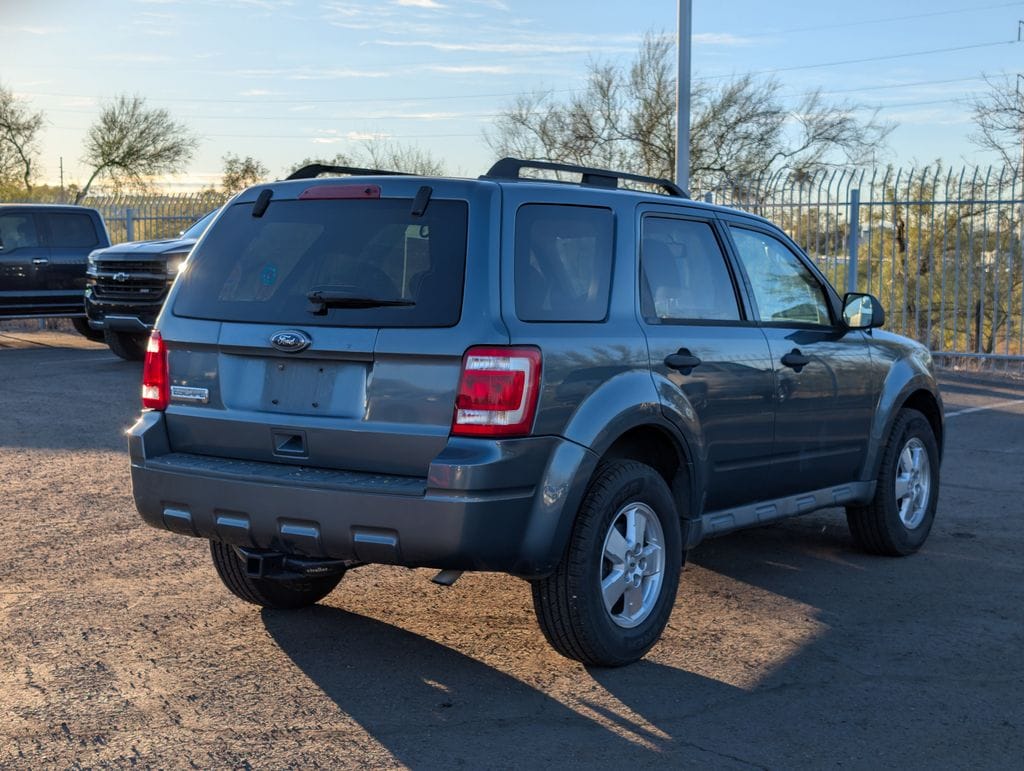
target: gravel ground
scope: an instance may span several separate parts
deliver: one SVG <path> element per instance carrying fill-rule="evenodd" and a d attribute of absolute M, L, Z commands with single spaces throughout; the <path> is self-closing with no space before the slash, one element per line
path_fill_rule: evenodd
<path fill-rule="evenodd" d="M 691 553 L 669 629 L 645 661 L 620 670 L 589 670 L 550 651 L 534 622 L 527 583 L 503 575 L 466 575 L 452 589 L 432 585 L 429 571 L 373 566 L 353 571 L 320 606 L 296 612 L 260 611 L 229 596 L 213 572 L 205 542 L 147 528 L 132 507 L 124 431 L 137 414 L 139 367 L 116 359 L 103 347 L 62 331 L 0 331 L 0 530 L 5 536 L 0 576 L 0 767 L 477 768 L 751 767 L 1012 767 L 1024 756 L 1024 522 L 1024 384 L 954 374 L 943 379 L 949 426 L 938 521 L 925 550 L 908 559 L 871 558 L 854 550 L 840 513 L 826 512 L 708 542 Z"/>

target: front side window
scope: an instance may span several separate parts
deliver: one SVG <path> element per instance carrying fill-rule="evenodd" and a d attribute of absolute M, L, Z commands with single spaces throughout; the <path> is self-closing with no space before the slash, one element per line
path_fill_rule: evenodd
<path fill-rule="evenodd" d="M 723 253 L 710 223 L 661 217 L 647 217 L 643 220 L 640 254 L 641 276 L 641 312 L 647 323 L 659 323 L 680 320 L 737 320 L 741 318 L 734 287 Z"/>
<path fill-rule="evenodd" d="M 734 226 L 730 227 L 741 261 L 750 280 L 761 321 L 772 323 L 793 323 L 830 326 L 832 322 L 824 289 L 815 276 L 785 244 L 770 235 Z"/>
<path fill-rule="evenodd" d="M 515 253 L 515 301 L 517 317 L 523 321 L 540 322 L 598 322 L 606 318 L 609 300 L 614 232 L 612 211 L 605 208 L 561 205 L 532 204 L 519 207 L 516 220 Z"/>
<path fill-rule="evenodd" d="M 0 250 L 9 251 L 19 248 L 32 247 L 39 247 L 39 242 L 32 214 L 11 213 L 0 215 Z"/>
<path fill-rule="evenodd" d="M 58 248 L 83 248 L 94 247 L 98 245 L 98 238 L 92 218 L 88 214 L 55 212 L 43 215 L 48 223 L 50 234 L 51 246 Z"/>

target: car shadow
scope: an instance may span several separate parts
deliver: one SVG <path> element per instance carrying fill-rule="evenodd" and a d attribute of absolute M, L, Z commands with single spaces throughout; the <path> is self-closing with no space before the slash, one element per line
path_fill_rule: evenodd
<path fill-rule="evenodd" d="M 650 732 L 623 715 L 588 701 L 563 703 L 512 676 L 446 646 L 393 625 L 324 605 L 297 612 L 262 611 L 265 628 L 285 653 L 346 715 L 354 719 L 404 765 L 412 767 L 606 767 L 610 759 L 643 767 L 664 763 L 674 744 L 672 738 Z M 735 688 L 697 675 L 675 671 L 672 685 L 700 702 L 722 697 Z M 634 672 L 642 680 L 660 674 L 641 664 Z M 658 687 L 656 678 L 645 684 L 646 691 Z M 579 668 L 580 678 L 588 678 L 585 669 Z"/>

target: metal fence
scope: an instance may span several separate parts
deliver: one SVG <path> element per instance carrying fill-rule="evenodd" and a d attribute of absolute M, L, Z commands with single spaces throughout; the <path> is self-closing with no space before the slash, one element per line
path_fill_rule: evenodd
<path fill-rule="evenodd" d="M 837 288 L 872 292 L 881 300 L 887 311 L 886 328 L 925 342 L 936 355 L 1024 369 L 1024 180 L 1016 169 L 954 169 L 929 167 L 909 170 L 838 171 L 814 177 L 777 175 L 705 194 L 718 202 L 756 213 L 776 222 L 815 259 Z"/>
<path fill-rule="evenodd" d="M 112 243 L 139 240 L 151 240 L 175 237 L 203 215 L 223 204 L 228 197 L 219 193 L 206 192 L 190 194 L 168 195 L 132 195 L 88 196 L 82 204 L 97 209 L 104 218 Z"/>
<path fill-rule="evenodd" d="M 760 214 L 779 224 L 815 259 L 837 288 L 866 290 L 878 296 L 887 310 L 886 328 L 924 342 L 938 355 L 1024 369 L 1024 178 L 1015 169 L 954 169 L 929 167 L 909 170 L 886 169 L 836 172 L 815 176 L 777 175 L 706 192 L 718 202 Z M 222 193 L 206 192 L 189 194 L 89 196 L 84 203 L 101 211 L 113 242 L 172 237 L 227 199 Z"/>

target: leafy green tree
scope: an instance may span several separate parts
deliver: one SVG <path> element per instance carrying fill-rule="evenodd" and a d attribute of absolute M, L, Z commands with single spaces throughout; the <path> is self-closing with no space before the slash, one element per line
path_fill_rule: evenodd
<path fill-rule="evenodd" d="M 264 181 L 267 177 L 269 171 L 265 165 L 250 156 L 242 158 L 231 153 L 226 153 L 222 159 L 224 165 L 221 186 L 224 193 L 228 195 L 233 195 L 246 188 Z"/>

